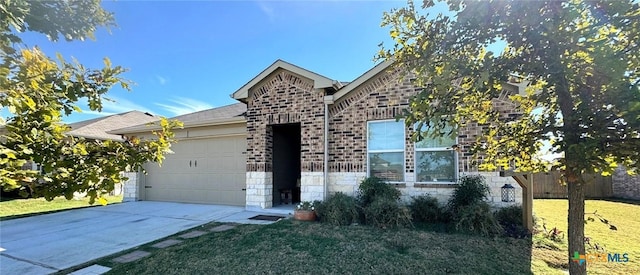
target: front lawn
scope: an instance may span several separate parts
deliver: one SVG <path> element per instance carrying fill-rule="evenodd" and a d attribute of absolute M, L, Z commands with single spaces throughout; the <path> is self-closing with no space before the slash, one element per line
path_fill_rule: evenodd
<path fill-rule="evenodd" d="M 153 253 L 150 257 L 126 264 L 116 264 L 110 261 L 115 255 L 98 263 L 102 265 L 113 267 L 111 274 L 273 274 L 407 274 L 529 274 L 530 246 L 528 240 L 505 238 L 488 238 L 456 234 L 437 233 L 410 229 L 384 230 L 366 226 L 332 226 L 326 224 L 285 220 L 268 226 L 242 225 L 228 231 L 208 234 L 168 248 L 155 249 L 146 244 L 142 249 Z"/>
<path fill-rule="evenodd" d="M 211 232 L 204 235 L 167 248 L 159 249 L 150 246 L 161 240 L 135 248 L 151 252 L 151 256 L 126 264 L 115 263 L 111 260 L 129 251 L 110 256 L 85 265 L 96 263 L 113 268 L 109 274 L 251 274 L 260 273 L 325 274 L 530 274 L 566 274 L 567 265 L 566 216 L 567 200 L 535 200 L 534 209 L 540 224 L 545 223 L 548 229 L 558 227 L 564 234 L 562 242 L 554 242 L 537 235 L 532 240 L 500 237 L 484 237 L 461 234 L 442 233 L 445 227 L 431 226 L 397 230 L 389 229 L 385 230 L 367 226 L 334 226 L 320 223 L 285 220 L 271 225 L 239 225 L 235 228 L 225 232 Z M 588 265 L 589 274 L 640 274 L 640 236 L 637 231 L 640 226 L 640 204 L 590 200 L 587 203 L 587 211 L 597 211 L 618 227 L 618 231 L 611 231 L 603 223 L 595 222 L 587 224 L 587 236 L 591 237 L 593 246 L 597 243 L 611 253 L 628 253 L 630 262 L 626 263 L 592 263 Z M 206 232 L 219 224 L 213 223 L 195 228 Z"/>
<path fill-rule="evenodd" d="M 29 216 L 54 212 L 70 209 L 77 208 L 87 207 L 91 206 L 88 198 L 76 199 L 68 200 L 63 197 L 56 197 L 53 201 L 47 201 L 43 198 L 33 199 L 7 199 L 3 198 L 0 202 L 0 220 L 4 220 Z M 109 204 L 114 203 L 118 203 L 122 201 L 122 196 L 107 196 L 106 198 Z M 93 205 L 100 205 L 97 201 Z"/>

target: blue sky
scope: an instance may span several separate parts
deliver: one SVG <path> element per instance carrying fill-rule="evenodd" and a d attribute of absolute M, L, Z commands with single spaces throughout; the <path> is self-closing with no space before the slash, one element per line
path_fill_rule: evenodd
<path fill-rule="evenodd" d="M 130 93 L 117 87 L 111 90 L 108 96 L 117 103 L 105 102 L 102 116 L 134 109 L 169 117 L 191 112 L 234 103 L 228 96 L 276 60 L 281 59 L 337 80 L 351 81 L 375 65 L 373 58 L 382 42 L 392 47 L 387 28 L 379 27 L 383 12 L 406 5 L 405 1 L 120 1 L 104 1 L 102 7 L 115 13 L 117 27 L 108 32 L 101 28 L 96 34 L 96 40 L 51 43 L 41 34 L 22 34 L 25 41 L 29 46 L 37 45 L 52 57 L 57 51 L 69 60 L 72 56 L 91 69 L 101 67 L 103 57 L 109 57 L 114 65 L 120 65 L 130 70 L 123 76 L 135 83 Z M 92 118 L 101 115 L 87 111 L 64 119 L 69 122 Z"/>

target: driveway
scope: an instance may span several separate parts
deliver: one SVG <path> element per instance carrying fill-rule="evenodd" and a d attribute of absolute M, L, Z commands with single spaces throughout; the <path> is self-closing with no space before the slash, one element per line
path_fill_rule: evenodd
<path fill-rule="evenodd" d="M 242 207 L 177 203 L 139 201 L 80 209 L 4 221 L 0 221 L 0 274 L 48 274 L 144 244 L 212 221 L 246 223 L 270 223 L 265 221 L 253 221 L 246 218 L 265 213 L 248 212 Z"/>

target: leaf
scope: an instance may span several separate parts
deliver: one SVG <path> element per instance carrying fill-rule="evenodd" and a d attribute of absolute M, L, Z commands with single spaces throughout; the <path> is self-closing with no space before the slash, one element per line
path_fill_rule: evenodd
<path fill-rule="evenodd" d="M 104 206 L 106 206 L 108 202 L 108 200 L 103 197 L 101 197 L 98 199 L 100 204 Z"/>

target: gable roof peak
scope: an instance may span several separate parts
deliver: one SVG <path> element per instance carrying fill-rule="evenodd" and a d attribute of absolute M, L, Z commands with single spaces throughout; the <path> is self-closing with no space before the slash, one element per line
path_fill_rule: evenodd
<path fill-rule="evenodd" d="M 313 80 L 315 89 L 332 87 L 338 82 L 319 74 L 285 61 L 281 59 L 277 59 L 274 63 L 261 72 L 238 90 L 231 94 L 231 97 L 237 100 L 245 102 L 249 95 L 249 90 L 266 78 L 278 69 L 283 69 L 307 78 Z"/>

